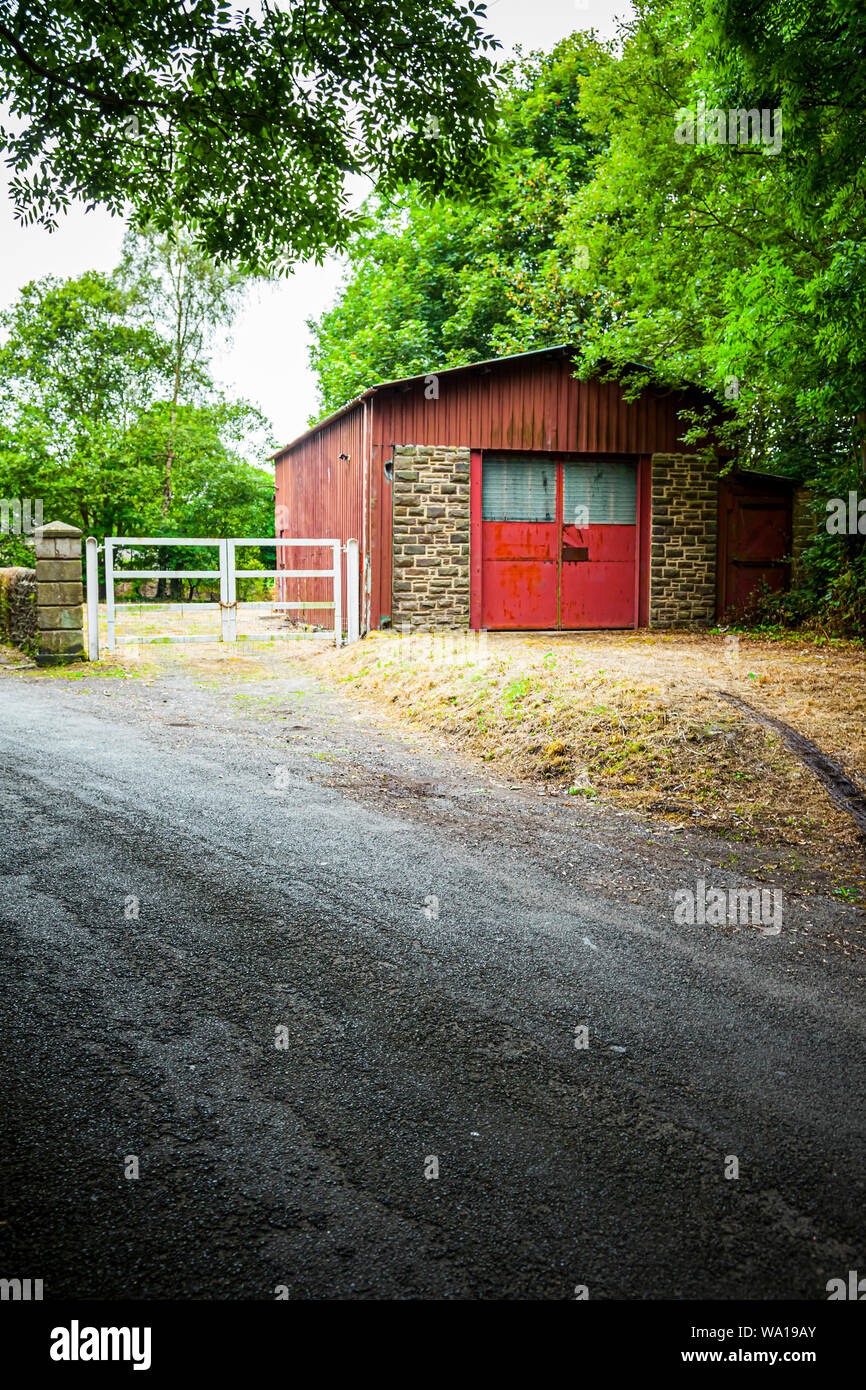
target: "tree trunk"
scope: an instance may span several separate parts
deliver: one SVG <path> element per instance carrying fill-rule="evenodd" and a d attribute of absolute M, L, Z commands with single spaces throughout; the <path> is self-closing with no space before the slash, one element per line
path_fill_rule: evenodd
<path fill-rule="evenodd" d="M 163 495 L 161 510 L 164 517 L 168 514 L 172 500 L 172 469 L 175 456 L 174 446 L 177 412 L 177 401 L 179 378 L 179 369 L 175 375 L 175 393 L 172 405 L 168 448 L 166 454 Z"/>
<path fill-rule="evenodd" d="M 169 582 L 166 578 L 161 578 L 157 580 L 157 588 L 155 597 L 156 601 L 165 602 L 167 595 L 167 586 Z M 167 568 L 168 564 L 168 552 L 163 549 L 158 551 L 157 563 L 156 568 L 162 570 Z"/>
<path fill-rule="evenodd" d="M 172 470 L 175 457 L 175 437 L 178 405 L 180 390 L 183 342 L 183 303 L 180 277 L 178 283 L 174 375 L 168 446 L 166 454 L 162 508 L 162 515 L 166 516 L 170 509 L 172 498 Z"/>

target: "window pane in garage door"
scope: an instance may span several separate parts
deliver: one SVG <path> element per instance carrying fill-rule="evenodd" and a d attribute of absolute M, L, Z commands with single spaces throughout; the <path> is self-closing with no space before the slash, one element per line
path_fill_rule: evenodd
<path fill-rule="evenodd" d="M 485 521 L 555 522 L 556 514 L 556 465 L 548 459 L 535 456 L 501 458 L 485 454 L 483 463 L 482 486 L 482 516 Z"/>
<path fill-rule="evenodd" d="M 591 461 L 586 463 L 567 463 L 563 465 L 563 517 L 565 525 L 636 525 L 636 465 L 627 462 Z"/>

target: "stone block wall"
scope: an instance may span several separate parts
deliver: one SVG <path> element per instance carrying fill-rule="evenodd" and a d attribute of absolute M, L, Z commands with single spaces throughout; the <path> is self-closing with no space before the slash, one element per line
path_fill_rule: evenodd
<path fill-rule="evenodd" d="M 649 621 L 652 628 L 664 628 L 711 624 L 715 619 L 718 515 L 718 465 L 695 456 L 678 454 L 657 454 L 652 456 L 652 499 Z"/>
<path fill-rule="evenodd" d="M 470 588 L 470 449 L 442 446 L 399 446 L 394 449 L 393 518 L 392 626 L 399 627 L 406 623 L 419 630 L 468 628 Z"/>
<path fill-rule="evenodd" d="M 21 567 L 0 568 L 0 641 L 19 648 L 31 655 L 35 655 L 37 643 L 36 572 L 32 569 Z"/>

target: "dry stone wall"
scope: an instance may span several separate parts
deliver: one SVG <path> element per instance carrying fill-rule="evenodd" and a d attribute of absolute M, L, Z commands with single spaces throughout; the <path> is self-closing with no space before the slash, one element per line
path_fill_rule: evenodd
<path fill-rule="evenodd" d="M 0 568 L 0 641 L 18 648 L 30 654 L 35 654 L 37 643 L 36 570 L 22 567 Z"/>

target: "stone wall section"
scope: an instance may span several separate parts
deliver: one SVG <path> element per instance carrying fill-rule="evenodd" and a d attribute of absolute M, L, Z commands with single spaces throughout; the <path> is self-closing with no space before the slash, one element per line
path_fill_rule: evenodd
<path fill-rule="evenodd" d="M 0 568 L 0 641 L 18 648 L 31 655 L 35 655 L 37 643 L 36 572 L 32 569 L 22 567 Z"/>
<path fill-rule="evenodd" d="M 711 624 L 715 620 L 718 516 L 718 464 L 696 456 L 680 454 L 654 454 L 652 458 L 652 496 L 649 623 L 652 628 L 690 627 Z"/>
<path fill-rule="evenodd" d="M 394 448 L 393 515 L 392 627 L 399 628 L 408 623 L 415 630 L 452 629 L 468 628 L 470 587 L 470 448 L 435 446 L 399 446 Z"/>

